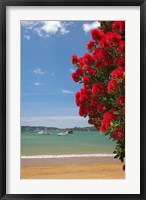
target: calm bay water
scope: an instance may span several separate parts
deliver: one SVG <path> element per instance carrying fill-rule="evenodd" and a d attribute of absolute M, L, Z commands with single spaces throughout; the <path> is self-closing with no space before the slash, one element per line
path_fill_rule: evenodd
<path fill-rule="evenodd" d="M 115 143 L 111 141 L 109 141 L 107 136 L 99 134 L 99 132 L 95 131 L 77 131 L 72 134 L 67 135 L 63 136 L 58 136 L 56 135 L 60 132 L 55 131 L 51 131 L 51 135 L 39 135 L 38 132 L 33 132 L 27 131 L 29 132 L 22 132 L 21 135 L 21 155 L 45 155 L 52 154 L 78 154 L 83 153 L 87 154 L 94 153 L 112 153 L 114 149 L 115 145 Z"/>

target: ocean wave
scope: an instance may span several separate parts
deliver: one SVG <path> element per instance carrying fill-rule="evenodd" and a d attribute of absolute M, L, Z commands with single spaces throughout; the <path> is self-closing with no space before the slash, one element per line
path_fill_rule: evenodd
<path fill-rule="evenodd" d="M 25 156 L 25 155 L 20 157 L 23 159 L 38 159 L 45 158 L 43 159 L 52 158 L 77 158 L 92 157 L 113 157 L 116 155 L 114 154 L 61 154 L 57 155 L 39 155 Z"/>

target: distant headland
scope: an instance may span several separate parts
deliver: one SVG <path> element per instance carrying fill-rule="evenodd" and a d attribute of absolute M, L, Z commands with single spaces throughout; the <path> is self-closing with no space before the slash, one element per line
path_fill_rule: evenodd
<path fill-rule="evenodd" d="M 96 131 L 96 130 L 93 126 L 89 127 L 81 127 L 67 128 L 61 128 L 53 127 L 39 126 L 21 126 L 21 131 L 37 131 L 46 130 L 50 131 L 55 130 L 53 131 L 58 130 L 62 130 L 60 131 L 68 129 L 70 130 L 77 131 Z"/>

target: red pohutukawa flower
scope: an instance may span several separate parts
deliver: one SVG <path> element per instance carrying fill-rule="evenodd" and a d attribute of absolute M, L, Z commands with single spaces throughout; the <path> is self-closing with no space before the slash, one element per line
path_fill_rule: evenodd
<path fill-rule="evenodd" d="M 116 115 L 114 114 L 112 110 L 110 110 L 110 111 L 104 114 L 103 117 L 104 120 L 109 121 L 116 119 Z"/>
<path fill-rule="evenodd" d="M 81 94 L 79 100 L 81 104 L 87 104 L 87 103 L 90 99 L 88 95 L 84 94 Z"/>
<path fill-rule="evenodd" d="M 119 159 L 123 162 L 125 155 L 125 114 L 125 21 L 100 21 L 100 27 L 91 31 L 91 39 L 86 46 L 89 52 L 84 54 L 80 59 L 75 53 L 72 57 L 72 64 L 76 66 L 76 71 L 72 74 L 72 78 L 75 82 L 79 82 L 83 84 L 83 88 L 81 88 L 79 92 L 76 92 L 75 97 L 75 101 L 77 106 L 79 106 L 79 115 L 83 117 L 88 117 L 88 123 L 94 126 L 96 130 L 109 135 L 111 140 L 112 139 L 117 142 L 116 151 L 113 151 Z"/>
<path fill-rule="evenodd" d="M 125 76 L 125 71 L 122 69 L 118 68 L 114 70 L 110 75 L 112 79 L 119 80 L 123 80 Z"/>
<path fill-rule="evenodd" d="M 88 113 L 88 108 L 84 106 L 80 106 L 79 111 L 79 115 L 82 116 L 86 117 Z"/>
<path fill-rule="evenodd" d="M 92 85 L 92 94 L 94 95 L 98 95 L 105 94 L 107 90 L 105 85 L 102 83 L 96 83 Z"/>
<path fill-rule="evenodd" d="M 91 104 L 95 106 L 97 106 L 99 103 L 99 98 L 97 96 L 93 96 L 91 100 Z"/>
<path fill-rule="evenodd" d="M 92 105 L 90 107 L 89 105 L 88 112 L 89 116 L 91 117 L 95 117 L 97 113 L 97 109 L 96 106 Z"/>
<path fill-rule="evenodd" d="M 103 55 L 107 54 L 106 50 L 105 50 L 101 48 L 98 47 L 94 49 L 93 53 L 94 57 L 96 54 L 102 54 L 100 55 L 104 54 Z M 94 58 L 95 60 L 95 57 Z"/>
<path fill-rule="evenodd" d="M 123 41 L 121 40 L 119 44 L 119 48 L 117 48 L 117 53 L 121 55 L 121 54 L 124 55 L 125 55 L 125 41 Z"/>
<path fill-rule="evenodd" d="M 92 39 L 96 41 L 97 42 L 99 42 L 102 38 L 104 35 L 104 33 L 97 29 L 95 29 L 91 31 L 91 33 Z"/>
<path fill-rule="evenodd" d="M 91 118 L 89 118 L 88 123 L 90 124 L 94 124 L 94 120 Z"/>
<path fill-rule="evenodd" d="M 92 76 L 96 74 L 96 70 L 91 67 L 92 66 L 86 66 L 85 64 L 84 68 L 89 75 Z"/>
<path fill-rule="evenodd" d="M 99 69 L 100 68 L 109 67 L 112 63 L 112 58 L 108 55 L 107 51 L 106 51 L 103 49 L 101 49 L 97 48 L 94 52 L 94 57 L 93 55 L 95 62 L 96 60 L 95 67 Z"/>
<path fill-rule="evenodd" d="M 76 92 L 75 97 L 75 101 L 77 106 L 81 105 L 80 104 L 80 92 Z"/>
<path fill-rule="evenodd" d="M 80 79 L 79 74 L 75 72 L 76 73 L 72 73 L 72 79 L 76 82 L 78 82 Z"/>
<path fill-rule="evenodd" d="M 79 98 L 75 98 L 75 102 L 77 106 L 81 106 L 81 103 Z"/>
<path fill-rule="evenodd" d="M 109 93 L 118 91 L 119 87 L 119 86 L 116 80 L 110 80 L 108 84 L 108 91 Z"/>
<path fill-rule="evenodd" d="M 84 63 L 90 66 L 91 65 L 92 65 L 94 61 L 92 56 L 90 54 L 86 53 L 85 55 L 84 53 Z"/>
<path fill-rule="evenodd" d="M 75 54 L 73 55 L 72 56 L 72 64 L 74 65 L 78 63 L 78 58 L 76 54 Z"/>
<path fill-rule="evenodd" d="M 116 101 L 117 104 L 120 105 L 125 105 L 125 96 L 123 95 L 124 96 L 120 96 Z"/>
<path fill-rule="evenodd" d="M 111 126 L 111 122 L 116 119 L 116 115 L 112 112 L 108 111 L 110 112 L 108 112 L 103 115 L 103 119 L 101 123 L 100 131 L 104 133 L 105 133 L 110 130 L 109 129 Z"/>
<path fill-rule="evenodd" d="M 119 48 L 119 47 L 121 40 L 121 35 L 116 33 L 108 32 L 104 35 L 104 36 L 102 40 L 99 42 L 99 46 L 107 49 L 113 48 L 114 49 Z"/>
<path fill-rule="evenodd" d="M 86 88 L 82 88 L 80 91 L 81 94 L 85 94 L 90 95 L 91 94 L 91 90 L 90 90 Z"/>
<path fill-rule="evenodd" d="M 81 68 L 84 67 L 84 59 L 82 58 L 78 58 L 78 61 L 79 65 Z"/>
<path fill-rule="evenodd" d="M 84 75 L 84 71 L 82 67 L 78 67 L 76 71 L 76 72 L 79 76 L 83 76 Z"/>
<path fill-rule="evenodd" d="M 97 107 L 99 113 L 104 113 L 106 111 L 107 107 L 107 105 L 105 104 L 99 104 Z"/>
<path fill-rule="evenodd" d="M 92 49 L 96 47 L 96 45 L 94 41 L 89 41 L 87 44 L 87 48 L 89 51 L 94 50 Z"/>
<path fill-rule="evenodd" d="M 116 21 L 112 23 L 112 30 L 114 33 L 118 33 L 122 34 L 125 30 L 125 22 L 123 21 Z"/>
<path fill-rule="evenodd" d="M 79 99 L 80 97 L 80 92 L 78 91 L 77 93 L 76 91 L 75 98 Z"/>
<path fill-rule="evenodd" d="M 121 113 L 125 114 L 125 107 L 121 109 Z"/>
<path fill-rule="evenodd" d="M 121 58 L 115 58 L 114 63 L 115 66 L 119 68 L 125 69 L 125 58 L 123 57 L 119 57 Z"/>
<path fill-rule="evenodd" d="M 86 76 L 83 77 L 83 79 L 84 87 L 88 87 L 90 84 L 91 78 L 90 77 L 86 75 Z"/>
<path fill-rule="evenodd" d="M 100 132 L 105 133 L 107 133 L 109 130 L 111 125 L 110 124 L 110 120 L 107 120 L 103 119 L 101 123 L 100 130 Z"/>
<path fill-rule="evenodd" d="M 121 140 L 123 140 L 125 136 L 125 131 L 121 129 L 116 129 L 113 133 L 113 134 L 118 141 Z"/>

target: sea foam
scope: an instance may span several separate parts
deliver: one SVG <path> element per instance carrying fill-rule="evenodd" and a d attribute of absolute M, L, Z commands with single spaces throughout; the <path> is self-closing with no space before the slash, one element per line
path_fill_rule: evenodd
<path fill-rule="evenodd" d="M 27 156 L 25 155 L 20 157 L 23 159 L 40 159 L 45 158 L 43 159 L 52 158 L 77 158 L 92 157 L 113 157 L 116 155 L 114 154 L 62 154 L 58 155 L 37 155 Z"/>

